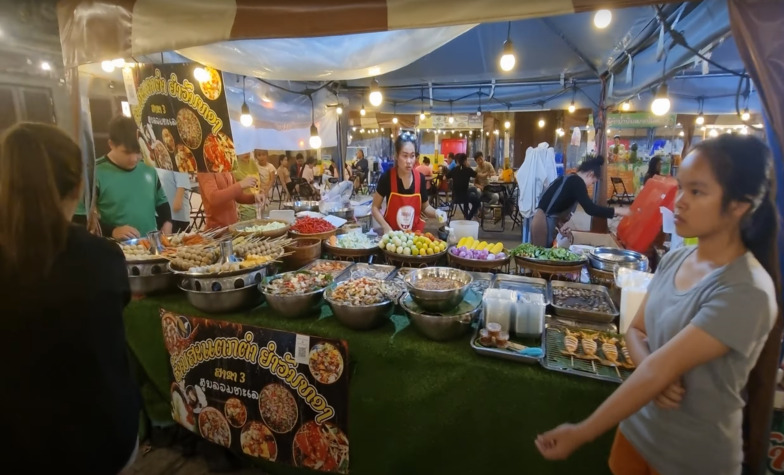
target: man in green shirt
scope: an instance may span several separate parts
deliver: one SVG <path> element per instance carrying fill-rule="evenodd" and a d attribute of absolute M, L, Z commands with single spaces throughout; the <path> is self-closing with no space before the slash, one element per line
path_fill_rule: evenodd
<path fill-rule="evenodd" d="M 109 124 L 109 142 L 110 152 L 96 161 L 95 170 L 96 192 L 96 203 L 101 230 L 104 236 L 120 240 L 137 238 L 157 229 L 156 214 L 158 219 L 162 224 L 160 230 L 166 234 L 170 234 L 172 229 L 170 205 L 154 169 L 140 161 L 140 144 L 137 140 L 137 128 L 133 119 L 120 116 L 112 119 Z M 86 223 L 88 214 L 81 202 L 73 221 Z"/>

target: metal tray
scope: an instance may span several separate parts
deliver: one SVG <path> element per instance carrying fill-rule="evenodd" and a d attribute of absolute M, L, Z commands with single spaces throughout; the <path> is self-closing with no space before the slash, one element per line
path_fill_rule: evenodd
<path fill-rule="evenodd" d="M 516 362 L 528 364 L 534 364 L 538 363 L 542 364 L 541 359 L 516 353 L 509 350 L 496 348 L 489 348 L 481 345 L 479 341 L 479 332 L 483 326 L 483 315 L 477 321 L 478 323 L 470 341 L 471 348 L 478 354 L 485 356 L 503 359 Z M 532 347 L 540 346 L 544 351 L 543 344 L 543 340 L 533 339 L 521 339 L 510 334 L 510 341 Z M 536 341 L 542 341 L 538 346 Z"/>
<path fill-rule="evenodd" d="M 550 281 L 550 287 L 549 300 L 556 315 L 562 317 L 571 318 L 576 320 L 587 321 L 602 323 L 611 323 L 619 314 L 619 313 L 606 287 L 598 285 L 586 284 L 562 281 Z M 555 288 L 573 288 L 596 291 L 602 294 L 611 310 L 610 313 L 588 310 L 580 310 L 568 308 L 556 305 L 555 298 Z"/>
<path fill-rule="evenodd" d="M 496 275 L 492 273 L 478 272 L 473 272 L 469 271 L 468 274 L 472 276 L 473 281 L 470 287 L 472 289 L 482 297 L 485 291 L 478 287 L 477 283 L 481 282 L 485 289 L 492 288 Z"/>
<path fill-rule="evenodd" d="M 546 323 L 542 346 L 546 354 L 541 360 L 541 364 L 545 369 L 615 383 L 621 383 L 630 376 L 633 370 L 622 367 L 603 365 L 600 360 L 589 360 L 565 355 L 560 352 L 564 349 L 563 338 L 565 334 L 564 330 L 568 328 L 571 331 L 589 330 L 595 332 L 595 330 L 582 325 L 576 327 L 560 324 L 551 319 Z M 619 344 L 623 340 L 623 336 L 617 333 L 601 332 L 618 339 L 618 358 L 619 362 L 625 362 Z M 597 354 L 602 355 L 601 343 L 597 342 Z M 581 341 L 579 342 L 577 354 L 582 354 Z"/>
<path fill-rule="evenodd" d="M 318 259 L 304 266 L 300 270 L 305 270 L 312 271 L 312 269 L 320 263 L 328 262 L 338 264 L 343 266 L 342 270 L 338 271 L 326 272 L 332 275 L 334 281 L 338 280 L 348 269 L 354 265 L 354 263 L 347 261 L 343 261 L 324 259 Z"/>
<path fill-rule="evenodd" d="M 376 278 L 383 280 L 389 279 L 396 270 L 394 266 L 378 264 L 356 263 L 345 271 L 344 273 L 340 275 L 340 280 L 346 280 L 352 278 L 357 278 L 362 276 L 362 273 L 366 273 L 371 270 L 379 274 Z M 368 276 L 367 274 L 363 276 Z"/>
<path fill-rule="evenodd" d="M 551 301 L 547 281 L 543 279 L 515 275 L 503 274 L 497 274 L 495 281 L 493 283 L 493 288 L 502 289 L 506 289 L 529 293 L 540 293 L 544 296 L 545 304 L 549 305 Z"/>

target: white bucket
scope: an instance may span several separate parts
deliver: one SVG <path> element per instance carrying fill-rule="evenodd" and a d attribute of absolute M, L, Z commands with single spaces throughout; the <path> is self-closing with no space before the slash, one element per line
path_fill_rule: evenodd
<path fill-rule="evenodd" d="M 456 239 L 459 240 L 464 237 L 471 237 L 478 240 L 479 223 L 477 221 L 459 220 L 453 220 L 449 226 L 453 229 Z"/>

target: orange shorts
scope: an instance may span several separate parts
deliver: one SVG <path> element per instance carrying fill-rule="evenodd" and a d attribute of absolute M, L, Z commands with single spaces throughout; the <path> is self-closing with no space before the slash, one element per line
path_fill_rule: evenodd
<path fill-rule="evenodd" d="M 617 428 L 614 441 L 611 450 L 609 460 L 609 466 L 613 475 L 660 475 L 639 453 L 636 449 Z"/>

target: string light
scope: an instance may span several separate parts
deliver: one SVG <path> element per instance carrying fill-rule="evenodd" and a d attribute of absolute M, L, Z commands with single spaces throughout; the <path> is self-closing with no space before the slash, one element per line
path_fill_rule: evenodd
<path fill-rule="evenodd" d="M 253 119 L 250 113 L 249 107 L 246 101 L 245 92 L 245 76 L 243 76 L 243 103 L 241 107 L 241 111 L 240 122 L 244 127 L 250 127 L 253 123 Z"/>
<path fill-rule="evenodd" d="M 507 38 L 503 45 L 502 55 L 499 61 L 500 68 L 504 71 L 510 71 L 515 67 L 516 59 L 514 49 L 510 34 L 511 32 L 511 22 L 508 22 L 508 31 Z"/>
<path fill-rule="evenodd" d="M 545 124 L 545 120 L 544 119 L 540 119 L 538 122 L 539 129 L 540 128 L 544 128 Z"/>
<path fill-rule="evenodd" d="M 651 109 L 654 115 L 661 116 L 665 114 L 670 110 L 671 104 L 670 100 L 668 96 L 668 88 L 666 83 L 662 83 L 658 88 L 655 97 L 654 101 L 652 102 Z"/>
<path fill-rule="evenodd" d="M 371 82 L 369 100 L 372 105 L 376 107 L 380 106 L 383 101 L 383 96 L 380 90 L 378 82 L 375 78 Z"/>
<path fill-rule="evenodd" d="M 603 9 L 597 11 L 594 16 L 594 25 L 599 29 L 603 29 L 607 28 L 610 24 L 612 20 L 612 12 L 609 10 Z"/>

